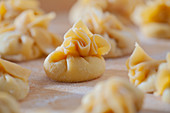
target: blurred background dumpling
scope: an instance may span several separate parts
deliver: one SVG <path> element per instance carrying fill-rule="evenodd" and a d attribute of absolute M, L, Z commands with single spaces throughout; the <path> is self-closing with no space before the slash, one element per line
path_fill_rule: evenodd
<path fill-rule="evenodd" d="M 18 100 L 20 100 L 24 98 L 28 95 L 29 91 L 28 77 L 30 76 L 31 72 L 31 71 L 22 67 L 18 65 L 2 59 L 0 59 L 0 91 L 6 92 L 10 94 Z"/>
<path fill-rule="evenodd" d="M 20 110 L 19 104 L 14 97 L 7 93 L 0 91 L 0 113 L 21 113 Z"/>
<path fill-rule="evenodd" d="M 136 23 L 139 27 L 140 29 L 146 36 L 154 38 L 165 38 L 169 39 L 170 37 L 170 12 L 170 5 L 169 0 L 152 0 L 154 1 L 149 0 L 145 2 L 147 3 L 141 5 L 134 10 L 134 12 L 131 17 L 135 24 Z"/>
<path fill-rule="evenodd" d="M 109 78 L 108 80 L 98 83 L 91 92 L 84 96 L 81 102 L 81 103 L 80 107 L 73 113 L 136 113 L 142 108 L 144 96 L 143 92 L 137 88 L 136 88 L 131 84 L 127 81 L 123 79 L 119 78 Z"/>
<path fill-rule="evenodd" d="M 40 57 L 44 55 L 48 55 L 51 52 L 58 46 L 61 44 L 62 40 L 61 38 L 52 33 L 48 30 L 49 22 L 53 19 L 55 18 L 55 13 L 51 13 L 42 15 L 35 15 L 34 11 L 32 10 L 27 10 L 23 12 L 14 20 L 14 23 L 0 29 L 0 54 L 2 58 L 13 61 L 22 61 L 34 59 Z"/>
<path fill-rule="evenodd" d="M 39 1 L 37 0 L 7 0 L 3 1 L 4 0 L 0 1 L 0 27 L 4 27 L 4 26 L 8 25 L 13 22 L 16 17 L 21 13 L 26 10 L 30 10 L 29 9 L 33 10 L 36 15 L 40 15 L 44 13 L 43 12 L 40 8 L 39 5 Z"/>

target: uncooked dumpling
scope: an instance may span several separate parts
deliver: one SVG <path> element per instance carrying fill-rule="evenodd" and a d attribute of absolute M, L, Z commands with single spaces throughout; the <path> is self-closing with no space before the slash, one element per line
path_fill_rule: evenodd
<path fill-rule="evenodd" d="M 129 24 L 130 23 L 130 19 L 129 18 L 135 7 L 139 4 L 143 3 L 142 0 L 78 0 L 72 8 L 69 15 L 70 22 L 73 23 L 79 19 L 83 19 L 82 16 L 86 16 L 86 12 L 90 12 L 89 8 L 100 8 L 103 12 L 107 12 L 111 14 L 116 15 L 119 19 L 120 20 L 125 24 Z"/>
<path fill-rule="evenodd" d="M 45 60 L 44 64 L 44 68 L 48 77 L 56 81 L 69 82 L 77 82 L 91 80 L 100 76 L 104 73 L 105 69 L 105 61 L 103 57 L 100 55 L 104 55 L 108 53 L 110 49 L 110 46 L 108 42 L 101 36 L 97 34 L 92 34 L 84 23 L 81 20 L 74 24 L 74 25 L 65 35 L 63 44 L 50 54 Z"/>
<path fill-rule="evenodd" d="M 162 100 L 165 102 L 170 103 L 170 53 L 168 53 L 166 61 L 166 63 L 159 64 L 161 65 L 159 66 L 156 80 L 155 84 L 156 86 L 156 93 L 154 94 L 158 95 L 162 95 Z"/>
<path fill-rule="evenodd" d="M 19 103 L 10 95 L 8 93 L 2 92 L 0 90 L 0 113 L 20 113 Z"/>
<path fill-rule="evenodd" d="M 132 20 L 138 25 L 143 33 L 149 37 L 164 38 L 170 38 L 170 12 L 170 7 L 169 0 L 152 0 L 154 1 L 149 1 L 144 5 L 142 5 L 136 8 L 132 16 Z"/>
<path fill-rule="evenodd" d="M 45 15 L 41 15 L 39 16 L 35 15 L 34 11 L 32 10 L 27 10 L 23 12 L 15 19 L 14 23 L 0 29 L 0 54 L 3 59 L 5 59 L 15 61 L 21 61 L 34 59 L 39 57 L 43 55 L 47 55 L 51 52 L 58 46 L 61 44 L 62 40 L 51 32 L 49 32 L 48 27 L 49 23 L 55 16 L 55 14 L 54 13 L 50 13 Z"/>
<path fill-rule="evenodd" d="M 155 87 L 155 81 L 157 73 L 158 68 L 160 64 L 164 62 L 165 61 L 159 60 L 155 60 L 153 59 L 145 53 L 143 49 L 137 44 L 136 43 L 136 47 L 134 51 L 128 60 L 126 64 L 129 72 L 128 75 L 130 80 L 133 84 L 141 89 L 145 92 L 154 92 L 156 90 Z"/>
<path fill-rule="evenodd" d="M 136 42 L 138 41 L 137 38 L 136 34 L 132 30 L 127 27 L 125 27 L 117 17 L 107 12 L 102 12 L 102 10 L 94 8 L 91 8 L 89 12 L 84 16 L 82 20 L 85 22 L 91 32 L 95 34 L 99 34 L 103 36 L 109 43 L 110 41 L 111 48 L 110 52 L 103 57 L 109 58 L 124 56 L 131 53 L 133 51 L 135 43 Z"/>
<path fill-rule="evenodd" d="M 13 23 L 14 19 L 21 13 L 26 10 L 30 9 L 33 10 L 36 15 L 38 15 L 43 14 L 42 10 L 39 8 L 39 4 L 38 0 L 4 0 L 6 1 L 2 0 L 0 2 L 0 27 L 3 27 L 9 25 L 11 23 Z"/>
<path fill-rule="evenodd" d="M 127 61 L 127 63 L 126 63 L 129 73 L 128 73 L 130 81 L 136 86 L 141 89 L 145 92 L 152 92 L 156 94 L 154 95 L 162 95 L 162 100 L 168 103 L 170 103 L 170 65 L 170 53 L 168 53 L 166 62 L 165 60 L 155 60 L 148 56 L 141 47 L 137 44 L 136 43 L 136 47 L 134 51 L 130 57 Z"/>
<path fill-rule="evenodd" d="M 90 92 L 90 93 L 83 97 L 81 104 L 81 105 L 75 113 L 136 113 L 142 108 L 144 96 L 143 92 L 136 88 L 125 80 L 118 78 L 111 78 L 107 80 L 99 83 L 95 86 L 94 90 Z"/>
<path fill-rule="evenodd" d="M 0 59 L 0 91 L 2 91 L 7 92 L 12 95 L 17 99 L 19 100 L 25 98 L 27 95 L 29 91 L 28 77 L 30 76 L 31 72 L 30 70 L 23 68 L 20 66 L 16 64 Z"/>

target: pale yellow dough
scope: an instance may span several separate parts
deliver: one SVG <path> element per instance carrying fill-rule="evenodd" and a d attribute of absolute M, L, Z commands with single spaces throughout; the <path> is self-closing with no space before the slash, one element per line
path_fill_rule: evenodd
<path fill-rule="evenodd" d="M 73 6 L 70 11 L 69 18 L 70 22 L 73 23 L 79 19 L 83 19 L 82 17 L 86 16 L 86 13 L 92 11 L 88 9 L 91 8 L 99 8 L 104 12 L 109 12 L 111 14 L 116 15 L 119 19 L 120 20 L 125 24 L 127 24 L 131 23 L 129 18 L 134 9 L 138 4 L 142 4 L 144 2 L 141 0 L 77 0 L 77 1 Z"/>
<path fill-rule="evenodd" d="M 45 59 L 44 64 L 44 68 L 48 77 L 56 81 L 67 82 L 78 82 L 90 80 L 96 78 L 100 76 L 104 73 L 105 69 L 105 61 L 101 55 L 107 54 L 110 50 L 110 46 L 108 42 L 101 36 L 96 34 L 92 34 L 88 29 L 86 25 L 85 25 L 81 20 L 74 24 L 74 25 L 65 35 L 63 44 L 54 51 Z"/>
<path fill-rule="evenodd" d="M 2 92 L 0 90 L 0 113 L 20 113 L 19 103 L 10 95 L 8 93 Z"/>
<path fill-rule="evenodd" d="M 16 64 L 0 59 L 0 91 L 8 92 L 8 93 L 12 95 L 18 100 L 22 99 L 26 97 L 29 91 L 28 77 L 30 76 L 31 72 L 30 70 L 23 68 L 20 66 Z"/>
<path fill-rule="evenodd" d="M 34 59 L 42 56 L 43 55 L 47 55 L 51 52 L 58 46 L 61 44 L 62 40 L 57 36 L 50 32 L 49 33 L 48 27 L 49 23 L 55 16 L 55 14 L 54 13 L 50 13 L 45 15 L 38 15 L 40 16 L 35 15 L 34 11 L 32 10 L 27 10 L 23 12 L 14 20 L 14 24 L 11 24 L 5 27 L 0 28 L 0 54 L 3 59 L 5 59 L 15 61 L 22 61 Z"/>
<path fill-rule="evenodd" d="M 1 0 L 0 3 L 0 27 L 3 27 L 9 25 L 11 23 L 13 23 L 14 19 L 21 13 L 26 10 L 30 10 L 29 9 L 33 10 L 36 15 L 40 15 L 44 13 L 43 12 L 39 7 L 39 3 L 38 0 Z"/>
<path fill-rule="evenodd" d="M 129 72 L 128 75 L 130 80 L 133 84 L 141 89 L 145 92 L 154 92 L 155 90 L 155 79 L 157 74 L 158 66 L 165 61 L 159 60 L 158 61 L 153 59 L 145 53 L 143 49 L 137 44 L 136 43 L 136 47 L 129 59 L 128 59 L 126 64 Z"/>
<path fill-rule="evenodd" d="M 159 69 L 158 67 L 158 72 L 155 84 L 156 86 L 156 93 L 154 94 L 158 95 L 162 95 L 162 100 L 165 102 L 170 103 L 170 53 L 167 54 L 166 63 L 164 63 L 160 64 Z"/>
<path fill-rule="evenodd" d="M 136 43 L 136 47 L 134 51 L 130 57 L 127 61 L 127 63 L 126 63 L 129 73 L 128 73 L 130 81 L 136 86 L 141 89 L 145 92 L 152 92 L 156 95 L 162 95 L 162 100 L 168 103 L 170 103 L 170 65 L 170 53 L 167 54 L 167 59 L 165 60 L 155 60 L 148 56 L 141 47 L 137 44 Z"/>
<path fill-rule="evenodd" d="M 111 78 L 107 80 L 99 83 L 95 86 L 94 90 L 93 90 L 85 96 L 83 98 L 80 106 L 75 113 L 136 113 L 142 108 L 144 96 L 143 92 L 136 88 L 131 84 L 127 81 L 123 79 L 117 78 Z"/>
<path fill-rule="evenodd" d="M 131 17 L 134 22 L 135 23 L 139 26 L 141 30 L 146 36 L 156 38 L 166 38 L 170 39 L 170 12 L 170 4 L 168 0 L 155 0 L 151 1 L 147 1 L 146 4 L 140 5 L 140 6 L 136 8 Z"/>

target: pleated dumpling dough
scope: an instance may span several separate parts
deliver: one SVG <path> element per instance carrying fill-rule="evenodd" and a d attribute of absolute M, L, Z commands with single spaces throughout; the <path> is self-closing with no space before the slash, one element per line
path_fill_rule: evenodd
<path fill-rule="evenodd" d="M 107 80 L 97 84 L 92 92 L 91 92 L 84 97 L 83 98 L 81 104 L 81 105 L 75 113 L 136 113 L 142 108 L 144 96 L 143 92 L 136 88 L 131 84 L 126 81 L 126 80 L 118 78 L 111 78 Z"/>
<path fill-rule="evenodd" d="M 85 22 L 91 32 L 95 34 L 99 34 L 103 36 L 109 43 L 110 41 L 111 48 L 110 52 L 103 57 L 109 58 L 124 56 L 131 53 L 133 51 L 135 43 L 136 42 L 138 41 L 135 32 L 130 29 L 127 27 L 125 27 L 117 17 L 107 12 L 102 12 L 102 10 L 94 8 L 91 8 L 91 11 L 86 14 L 83 18 L 82 20 Z"/>
<path fill-rule="evenodd" d="M 3 92 L 0 91 L 0 113 L 20 113 L 19 103 L 15 100 L 16 99 L 12 97 L 12 96 L 7 93 Z"/>
<path fill-rule="evenodd" d="M 137 44 L 136 43 L 136 47 L 134 51 L 128 60 L 126 64 L 129 72 L 128 75 L 130 80 L 133 84 L 141 89 L 145 92 L 154 92 L 156 90 L 155 87 L 155 81 L 157 73 L 158 68 L 160 64 L 164 62 L 165 61 L 159 60 L 155 60 L 153 59 L 145 53 L 143 49 Z"/>
<path fill-rule="evenodd" d="M 156 86 L 156 93 L 154 94 L 158 95 L 162 95 L 162 100 L 165 102 L 170 103 L 170 53 L 168 53 L 166 63 L 159 64 L 161 65 L 159 66 L 156 80 L 155 84 Z"/>
<path fill-rule="evenodd" d="M 38 15 L 43 14 L 42 10 L 39 8 L 39 4 L 38 0 L 5 0 L 5 1 L 3 0 L 1 1 L 0 2 L 0 27 L 3 27 L 8 25 L 13 22 L 16 17 L 21 13 L 26 10 L 31 9 L 33 10 L 36 15 Z"/>
<path fill-rule="evenodd" d="M 51 52 L 58 46 L 61 44 L 62 40 L 51 32 L 49 32 L 48 27 L 49 23 L 55 16 L 55 14 L 54 13 L 50 13 L 45 15 L 38 16 L 33 13 L 35 12 L 31 10 L 27 10 L 22 13 L 15 19 L 14 24 L 10 24 L 9 26 L 4 27 L 1 29 L 0 30 L 0 54 L 3 59 L 5 59 L 15 61 L 22 61 L 34 59 L 39 57 L 43 55 L 47 55 Z"/>
<path fill-rule="evenodd" d="M 104 73 L 105 69 L 105 61 L 103 57 L 101 55 L 107 54 L 110 50 L 110 46 L 108 42 L 101 36 L 96 34 L 92 34 L 84 23 L 81 20 L 74 24 L 74 25 L 65 35 L 63 44 L 50 54 L 45 60 L 44 64 L 44 68 L 48 77 L 56 81 L 69 82 L 77 82 L 90 80 L 96 78 L 100 76 Z"/>
<path fill-rule="evenodd" d="M 75 23 L 77 20 L 82 19 L 83 19 L 82 16 L 86 16 L 86 13 L 90 12 L 90 9 L 94 7 L 100 8 L 103 9 L 104 7 L 104 10 L 107 6 L 107 0 L 77 0 L 77 1 L 73 6 L 70 11 L 69 16 L 69 20 L 71 23 Z"/>
<path fill-rule="evenodd" d="M 149 37 L 164 38 L 170 38 L 170 12 L 170 5 L 169 0 L 152 0 L 154 1 L 149 1 L 145 4 L 147 5 L 141 5 L 141 6 L 136 8 L 132 16 L 132 20 L 138 25 L 143 33 Z"/>
<path fill-rule="evenodd" d="M 26 97 L 29 91 L 28 77 L 30 76 L 31 72 L 30 70 L 23 68 L 20 66 L 16 64 L 0 59 L 0 91 L 8 92 L 8 93 L 12 95 L 18 100 L 22 99 Z"/>
<path fill-rule="evenodd" d="M 91 11 L 90 8 L 99 8 L 104 12 L 108 12 L 108 13 L 116 15 L 119 19 L 120 20 L 125 24 L 129 24 L 130 23 L 130 19 L 129 18 L 135 7 L 139 4 L 143 3 L 142 0 L 77 0 L 77 2 L 73 6 L 70 11 L 69 18 L 70 22 L 73 23 L 79 19 L 82 19 L 86 14 L 86 13 Z"/>

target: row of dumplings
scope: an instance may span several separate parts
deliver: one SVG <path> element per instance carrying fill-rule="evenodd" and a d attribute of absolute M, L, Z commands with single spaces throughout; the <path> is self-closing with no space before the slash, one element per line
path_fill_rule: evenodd
<path fill-rule="evenodd" d="M 105 61 L 102 55 L 105 57 L 119 57 L 130 53 L 134 50 L 134 45 L 138 40 L 135 33 L 129 28 L 124 25 L 129 24 L 129 20 L 125 22 L 124 17 L 130 18 L 130 15 L 132 11 L 128 6 L 123 9 L 112 9 L 110 1 L 96 0 L 80 0 L 75 7 L 80 7 L 80 3 L 85 5 L 82 9 L 87 9 L 82 16 L 83 20 L 76 21 L 72 28 L 65 34 L 63 44 L 61 39 L 53 34 L 48 29 L 49 22 L 55 17 L 55 13 L 44 14 L 42 10 L 38 8 L 38 3 L 36 0 L 8 0 L 0 3 L 0 54 L 3 59 L 15 61 L 21 61 L 34 59 L 44 55 L 48 55 L 44 62 L 44 69 L 48 77 L 56 81 L 65 82 L 80 82 L 94 79 L 101 76 L 105 70 Z M 130 113 L 134 113 L 141 109 L 143 101 L 144 95 L 141 90 L 145 92 L 154 92 L 158 95 L 163 95 L 162 97 L 164 101 L 169 102 L 170 100 L 168 96 L 170 93 L 169 87 L 170 81 L 170 65 L 169 63 L 170 59 L 168 53 L 166 61 L 156 61 L 151 58 L 136 44 L 136 48 L 127 62 L 127 66 L 129 70 L 129 76 L 130 80 L 134 85 L 128 83 L 128 82 L 118 78 L 114 78 L 97 84 L 93 91 L 83 98 L 82 104 L 78 110 L 78 112 L 88 113 L 105 112 L 116 112 L 125 113 L 127 109 Z M 0 101 L 6 104 L 7 107 L 0 107 L 0 111 L 5 113 L 13 111 L 19 113 L 16 100 L 14 99 L 9 99 L 14 97 L 18 100 L 25 98 L 29 92 L 28 78 L 31 74 L 30 70 L 25 69 L 13 63 L 0 59 L 0 91 L 3 91 L 0 97 Z M 122 15 L 114 15 L 112 11 L 121 10 Z M 134 4 L 140 4 L 143 2 L 134 2 Z M 8 96 L 10 93 L 13 97 Z M 28 5 L 24 5 L 26 1 Z M 139 88 L 135 88 L 136 85 Z M 102 89 L 105 89 L 104 93 Z M 125 91 L 126 95 L 123 95 Z"/>
<path fill-rule="evenodd" d="M 121 32 L 129 32 L 129 37 L 132 33 L 126 29 L 125 28 L 124 30 L 125 26 L 120 26 L 120 23 L 123 23 L 125 25 L 129 25 L 133 23 L 134 23 L 139 26 L 140 30 L 147 36 L 149 37 L 166 38 L 170 38 L 170 32 L 169 34 L 170 24 L 170 1 L 168 0 L 78 0 L 75 5 L 71 9 L 69 18 L 72 23 L 76 21 L 77 19 L 81 18 L 88 26 L 90 30 L 94 33 L 99 33 L 105 37 L 107 37 L 117 41 L 118 39 L 112 36 L 110 32 L 114 32 L 112 31 L 118 32 L 115 34 L 119 34 Z M 107 34 L 109 36 L 104 36 Z"/>
<path fill-rule="evenodd" d="M 133 53 L 127 61 L 127 67 L 129 70 L 129 77 L 132 84 L 120 78 L 111 78 L 105 81 L 100 82 L 95 86 L 94 90 L 83 97 L 81 106 L 74 113 L 97 113 L 95 112 L 103 113 L 107 112 L 130 113 L 135 113 L 141 109 L 142 107 L 144 96 L 144 92 L 155 92 L 156 95 L 162 95 L 162 100 L 170 104 L 170 85 L 169 87 L 170 81 L 170 53 L 168 53 L 166 60 L 162 61 L 155 60 L 149 57 L 142 49 L 139 45 L 136 45 L 136 48 Z M 29 91 L 28 80 L 29 74 L 30 76 L 30 71 L 8 61 L 0 60 L 0 67 L 1 71 L 0 75 L 0 109 L 1 113 L 9 113 L 13 112 L 15 113 L 19 113 L 19 106 L 17 102 L 11 95 L 12 95 L 17 99 L 23 99 L 27 95 Z M 85 74 L 83 77 L 81 72 L 80 74 L 78 74 L 82 76 L 80 77 L 85 78 Z M 56 61 L 57 64 L 60 61 Z M 1 103 L 6 103 L 4 104 L 1 105 Z M 54 68 L 56 67 L 51 67 Z M 86 68 L 88 67 L 83 67 Z"/>
<path fill-rule="evenodd" d="M 141 0 L 138 1 L 134 0 L 78 0 L 76 4 L 73 7 L 70 12 L 70 22 L 73 23 L 80 19 L 87 25 L 90 31 L 94 34 L 100 34 L 110 43 L 111 47 L 110 51 L 103 56 L 106 58 L 111 58 L 124 56 L 129 54 L 133 51 L 135 43 L 139 41 L 135 32 L 129 26 L 132 20 L 138 25 L 143 32 L 149 36 L 153 37 L 168 38 L 170 37 L 169 28 L 170 30 L 170 16 L 169 14 L 170 10 L 170 6 L 168 0 L 161 0 L 149 1 L 145 2 Z M 44 55 L 47 55 L 51 52 L 62 43 L 63 40 L 58 36 L 52 33 L 48 30 L 49 22 L 55 18 L 55 13 L 44 14 L 44 13 L 39 7 L 39 2 L 36 0 L 8 0 L 0 2 L 0 54 L 1 58 L 6 59 L 12 61 L 22 61 L 34 59 L 38 58 Z M 123 8 L 119 6 L 126 4 Z"/>
<path fill-rule="evenodd" d="M 93 113 L 100 112 L 98 113 L 111 112 L 126 113 L 127 111 L 130 113 L 135 113 L 141 109 L 142 107 L 144 96 L 144 92 L 154 92 L 158 95 L 162 95 L 162 100 L 170 104 L 170 86 L 169 88 L 170 80 L 170 53 L 168 53 L 166 61 L 160 61 L 154 60 L 147 55 L 137 43 L 136 48 L 130 57 L 127 61 L 127 67 L 129 71 L 129 77 L 132 84 L 120 78 L 111 78 L 108 80 L 99 83 L 95 86 L 94 90 L 85 96 L 82 100 L 82 105 L 74 113 Z M 105 69 L 105 60 L 101 55 L 105 54 L 109 51 L 110 47 L 108 42 L 101 36 L 96 34 L 92 34 L 85 25 L 82 21 L 78 21 L 64 36 L 64 42 L 54 51 L 48 55 L 44 62 L 44 68 L 48 77 L 56 81 L 69 82 L 77 82 L 91 80 L 95 78 L 100 77 L 104 73 Z M 28 78 L 31 72 L 15 64 L 1 59 L 0 62 L 0 90 L 2 94 L 0 97 L 0 101 L 5 102 L 7 107 L 2 106 L 1 113 L 8 113 L 4 110 L 15 111 L 18 113 L 18 105 L 15 100 L 9 98 L 14 98 L 7 94 L 13 95 L 17 100 L 23 99 L 29 93 Z M 13 105 L 14 103 L 16 107 L 14 109 Z M 3 93 L 7 92 L 8 94 Z M 134 87 L 137 86 L 138 88 Z"/>

